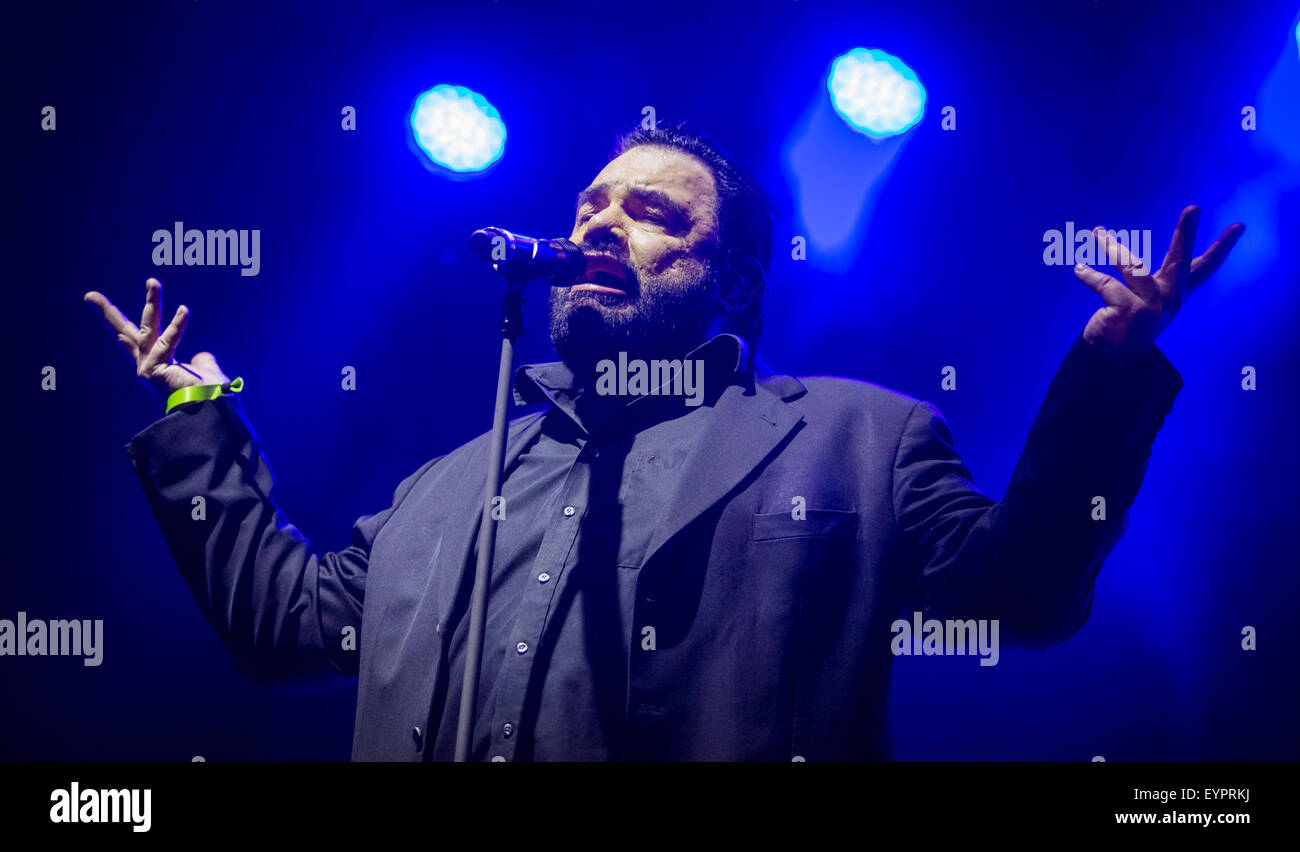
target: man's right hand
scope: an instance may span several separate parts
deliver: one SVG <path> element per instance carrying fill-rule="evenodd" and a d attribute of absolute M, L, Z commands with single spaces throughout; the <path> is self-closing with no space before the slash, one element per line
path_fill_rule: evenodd
<path fill-rule="evenodd" d="M 83 299 L 99 308 L 125 350 L 135 363 L 138 377 L 165 397 L 177 389 L 192 385 L 228 383 L 229 379 L 220 369 L 213 355 L 207 352 L 197 353 L 189 364 L 176 362 L 174 354 L 188 322 L 188 309 L 181 304 L 166 330 L 160 332 L 161 308 L 161 283 L 153 277 L 146 280 L 146 298 L 141 322 L 137 327 L 102 294 L 96 291 L 87 292 Z"/>

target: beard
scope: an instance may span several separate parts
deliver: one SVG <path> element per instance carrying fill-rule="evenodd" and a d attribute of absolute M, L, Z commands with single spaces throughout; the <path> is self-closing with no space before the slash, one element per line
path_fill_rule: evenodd
<path fill-rule="evenodd" d="M 581 291 L 574 293 L 571 288 L 552 288 L 550 296 L 550 324 L 551 340 L 561 360 L 582 380 L 595 374 L 598 361 L 626 352 L 629 359 L 680 358 L 702 342 L 716 314 L 719 275 L 716 263 L 709 257 L 702 271 L 684 274 L 680 272 L 654 276 L 640 276 L 616 246 L 602 246 L 620 260 L 629 272 L 626 296 Z"/>

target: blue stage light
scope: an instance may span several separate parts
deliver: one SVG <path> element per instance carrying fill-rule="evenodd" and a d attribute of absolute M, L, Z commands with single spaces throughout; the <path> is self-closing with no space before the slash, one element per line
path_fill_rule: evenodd
<path fill-rule="evenodd" d="M 833 60 L 827 83 L 834 108 L 850 126 L 874 138 L 882 138 L 904 133 L 923 117 L 926 93 L 916 74 L 898 58 L 880 50 L 856 48 Z"/>
<path fill-rule="evenodd" d="M 502 156 L 506 133 L 505 127 L 497 110 L 481 95 L 464 87 L 442 84 L 423 92 L 415 99 L 410 116 L 411 138 L 416 148 L 434 164 L 455 173 L 472 173 L 484 171 Z"/>

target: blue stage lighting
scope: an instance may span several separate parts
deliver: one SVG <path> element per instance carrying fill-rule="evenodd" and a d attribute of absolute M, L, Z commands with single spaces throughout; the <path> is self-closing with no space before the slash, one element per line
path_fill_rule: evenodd
<path fill-rule="evenodd" d="M 856 48 L 833 60 L 827 83 L 834 108 L 852 127 L 874 138 L 882 138 L 904 133 L 923 117 L 926 93 L 916 74 L 898 58 L 880 50 Z"/>
<path fill-rule="evenodd" d="M 423 92 L 415 99 L 410 117 L 413 144 L 434 164 L 455 173 L 481 172 L 496 162 L 503 154 L 506 131 L 498 111 L 481 95 L 464 87 L 442 84 Z"/>

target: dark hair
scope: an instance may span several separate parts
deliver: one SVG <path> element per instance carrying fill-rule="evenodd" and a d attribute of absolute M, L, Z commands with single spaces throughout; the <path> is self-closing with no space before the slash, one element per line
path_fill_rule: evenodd
<path fill-rule="evenodd" d="M 756 346 L 762 330 L 762 313 L 761 302 L 772 251 L 773 209 L 770 199 L 758 182 L 732 159 L 718 143 L 706 136 L 685 130 L 681 123 L 674 126 L 657 126 L 650 129 L 637 128 L 618 138 L 614 153 L 616 157 L 635 147 L 647 145 L 672 148 L 693 156 L 711 170 L 718 197 L 719 263 L 725 264 L 727 250 L 736 248 L 762 265 L 764 280 L 749 308 L 735 319 L 736 331 Z"/>

